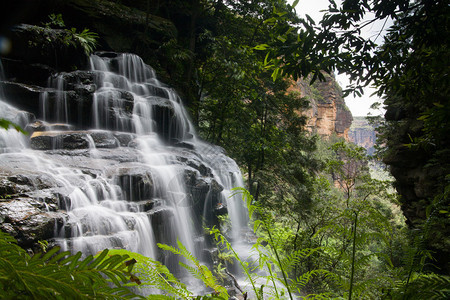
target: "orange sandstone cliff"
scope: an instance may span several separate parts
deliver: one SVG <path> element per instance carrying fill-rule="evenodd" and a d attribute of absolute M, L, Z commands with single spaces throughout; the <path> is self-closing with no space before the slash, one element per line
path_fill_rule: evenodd
<path fill-rule="evenodd" d="M 293 89 L 300 92 L 302 96 L 308 99 L 310 103 L 310 108 L 306 111 L 302 113 L 308 117 L 307 126 L 308 130 L 319 135 L 327 137 L 334 134 L 349 141 L 349 131 L 353 118 L 351 113 L 344 101 L 342 91 L 334 76 L 324 73 L 326 81 L 321 82 L 318 80 L 310 86 L 309 81 L 301 79 L 296 82 Z"/>

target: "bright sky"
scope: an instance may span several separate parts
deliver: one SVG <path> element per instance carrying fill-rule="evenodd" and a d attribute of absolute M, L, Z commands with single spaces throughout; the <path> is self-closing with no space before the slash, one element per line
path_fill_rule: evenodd
<path fill-rule="evenodd" d="M 378 115 L 383 112 L 370 110 L 370 106 L 380 99 L 376 96 L 369 97 L 375 92 L 375 89 L 370 88 L 366 88 L 362 97 L 350 95 L 345 98 L 346 103 L 351 111 L 353 116 L 366 116 L 370 111 L 372 115 Z M 327 9 L 329 4 L 329 0 L 300 0 L 296 7 L 297 13 L 301 16 L 307 14 L 318 23 L 323 15 L 321 11 Z M 369 25 L 368 31 L 362 34 L 366 36 L 376 36 L 383 25 L 375 23 L 371 28 Z M 349 82 L 347 75 L 342 74 L 337 76 L 337 81 L 344 89 Z M 339 6 L 341 0 L 336 0 L 336 2 Z M 288 0 L 291 4 L 294 0 Z M 380 43 L 382 37 L 378 37 Z"/>

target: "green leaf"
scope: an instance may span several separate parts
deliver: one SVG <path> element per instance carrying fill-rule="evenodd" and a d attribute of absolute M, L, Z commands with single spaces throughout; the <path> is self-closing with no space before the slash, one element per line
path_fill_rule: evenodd
<path fill-rule="evenodd" d="M 252 49 L 259 50 L 265 50 L 269 48 L 269 45 L 267 44 L 260 44 L 256 46 Z"/>

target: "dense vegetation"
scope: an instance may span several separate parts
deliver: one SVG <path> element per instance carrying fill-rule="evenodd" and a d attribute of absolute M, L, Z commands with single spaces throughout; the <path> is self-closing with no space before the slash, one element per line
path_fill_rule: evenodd
<path fill-rule="evenodd" d="M 179 36 L 161 46 L 168 56 L 160 66 L 172 82 L 177 82 L 202 137 L 225 148 L 244 170 L 248 192 L 244 191 L 258 238 L 255 246 L 258 260 L 253 266 L 239 259 L 221 232 L 211 230 L 222 250 L 222 267 L 210 272 L 180 245 L 178 249 L 160 245 L 163 249 L 182 255 L 191 262 L 189 270 L 217 293 L 206 297 L 226 298 L 224 266 L 234 261 L 242 266 L 253 288 L 252 297 L 261 299 L 265 294 L 281 300 L 301 295 L 309 298 L 388 299 L 447 299 L 450 293 L 449 264 L 449 118 L 448 33 L 450 12 L 447 1 L 369 0 L 346 0 L 339 6 L 332 0 L 329 10 L 320 24 L 297 17 L 293 6 L 282 0 L 246 1 L 216 0 L 123 1 L 116 2 L 132 5 L 146 12 L 172 20 L 179 31 Z M 122 289 L 120 280 L 131 278 L 132 286 L 140 282 L 160 289 L 176 298 L 188 298 L 194 295 L 161 265 L 131 253 L 144 267 L 137 266 L 137 278 L 125 264 L 126 256 L 113 256 L 108 263 L 93 259 L 80 261 L 78 257 L 51 259 L 51 254 L 30 257 L 2 235 L 3 270 L 0 276 L 0 286 L 4 295 L 34 298 L 44 295 L 70 296 L 75 287 L 80 288 L 80 298 L 89 298 L 97 292 L 105 292 L 104 297 L 130 296 Z M 375 84 L 387 108 L 386 119 L 381 121 L 378 156 L 391 166 L 396 182 L 379 180 L 370 175 L 367 157 L 362 149 L 334 137 L 323 140 L 305 131 L 305 118 L 300 112 L 308 107 L 308 102 L 290 89 L 293 79 L 305 77 L 320 80 L 324 72 L 347 72 L 355 81 L 350 90 L 360 94 L 364 85 Z M 360 29 L 372 23 L 362 19 L 367 13 L 374 13 L 374 20 L 384 21 L 389 17 L 394 21 L 380 45 L 359 35 Z M 46 275 L 55 273 L 64 275 L 44 286 L 37 275 Z M 255 271 L 259 266 L 269 272 L 262 284 L 256 284 Z M 415 171 L 422 186 L 403 176 L 411 170 Z M 104 273 L 120 288 L 109 289 Z M 428 192 L 417 195 L 418 187 Z M 400 207 L 407 218 L 407 226 Z M 400 195 L 392 188 L 393 183 Z"/>

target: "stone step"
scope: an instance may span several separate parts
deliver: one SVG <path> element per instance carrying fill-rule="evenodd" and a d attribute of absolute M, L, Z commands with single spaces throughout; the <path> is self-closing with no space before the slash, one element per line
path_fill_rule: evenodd
<path fill-rule="evenodd" d="M 34 122 L 29 124 L 24 129 L 30 133 L 38 132 L 57 131 L 72 131 L 75 129 L 73 125 L 61 123 L 49 123 L 44 121 L 38 120 Z"/>
<path fill-rule="evenodd" d="M 88 149 L 93 147 L 98 148 L 108 148 L 110 149 L 120 147 L 118 146 L 126 147 L 130 146 L 136 135 L 129 133 L 104 131 L 100 130 L 80 131 L 74 131 L 73 126 L 66 124 L 49 124 L 49 126 L 41 125 L 34 123 L 25 128 L 32 133 L 30 139 L 31 148 L 37 150 L 47 150 L 64 149 L 68 150 L 81 149 Z"/>

